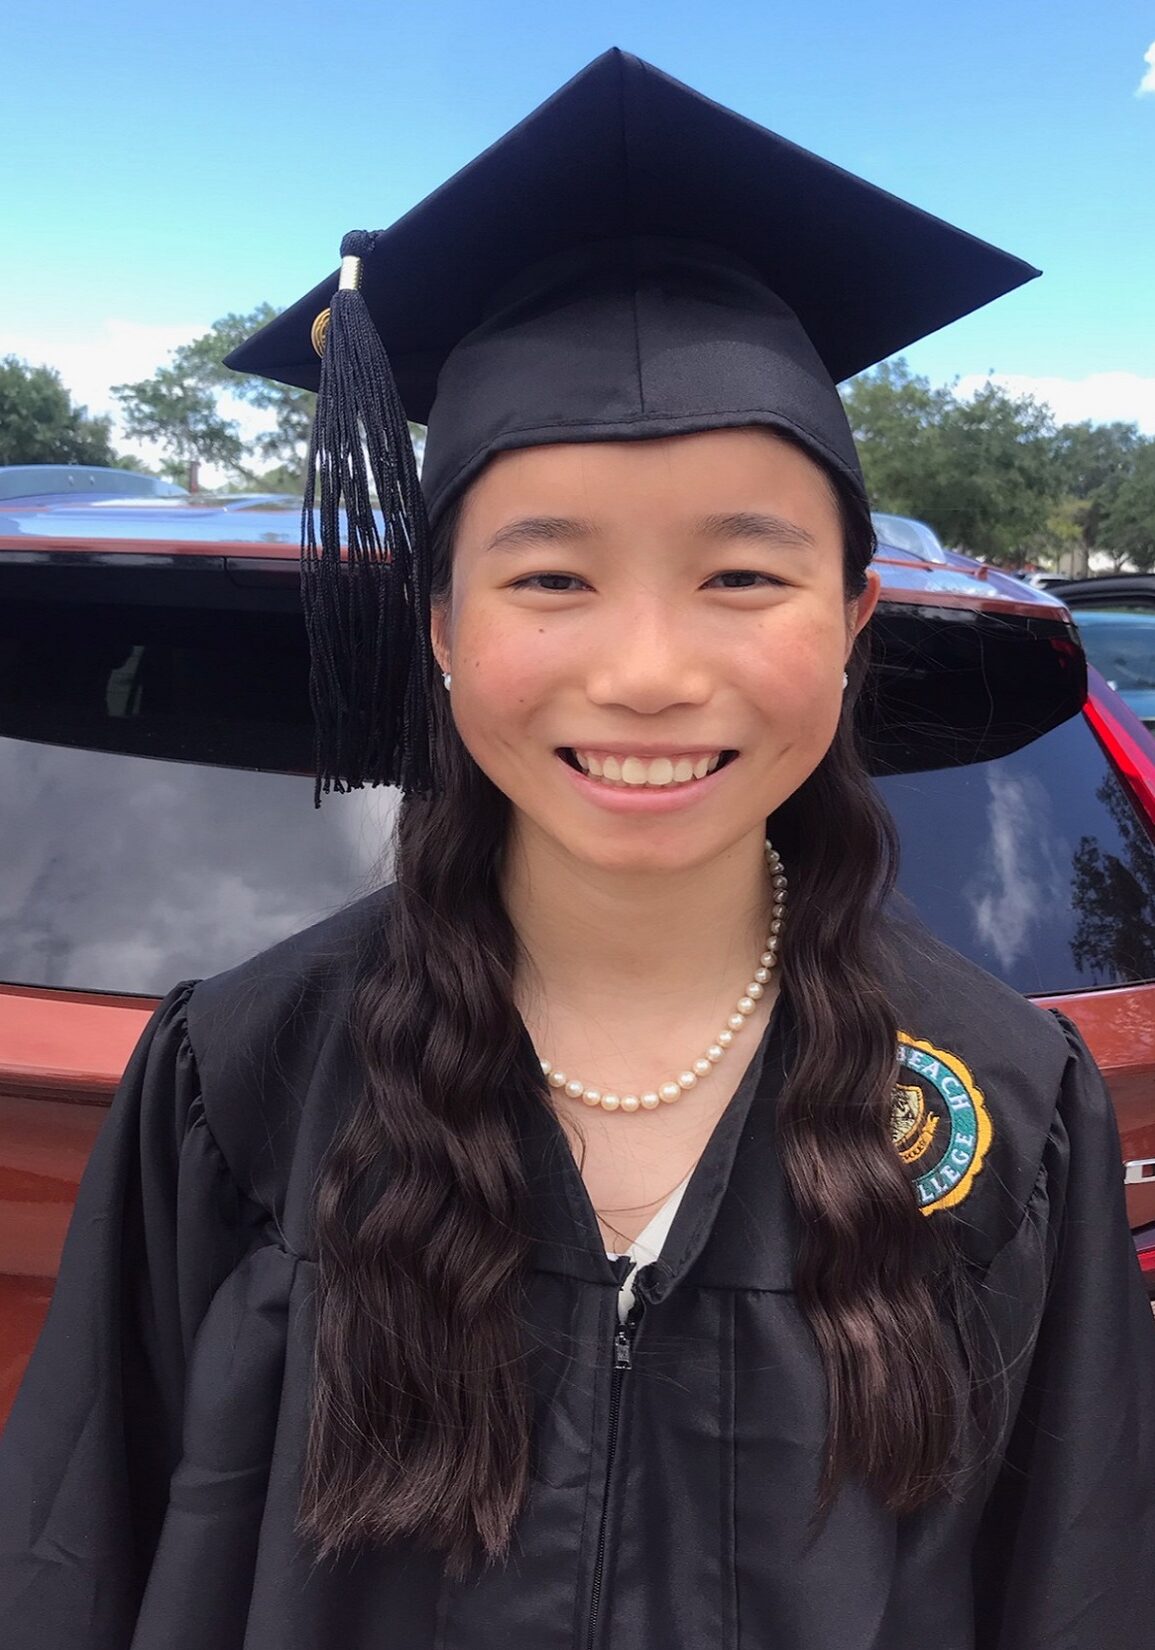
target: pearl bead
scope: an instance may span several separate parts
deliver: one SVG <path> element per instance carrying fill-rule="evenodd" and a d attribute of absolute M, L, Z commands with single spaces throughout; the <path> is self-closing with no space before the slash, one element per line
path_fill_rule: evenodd
<path fill-rule="evenodd" d="M 757 1006 L 754 1000 L 750 996 L 746 995 L 739 999 L 736 1005 L 737 1012 L 743 1016 L 747 1016 L 752 1015 L 755 1011 Z"/>
<path fill-rule="evenodd" d="M 564 1072 L 552 1068 L 548 1076 L 549 1084 L 556 1089 L 564 1089 L 568 1080 Z"/>
<path fill-rule="evenodd" d="M 745 1017 L 740 1013 L 736 1012 L 728 1017 L 727 1024 L 732 1034 L 742 1029 L 745 1024 Z"/>
<path fill-rule="evenodd" d="M 717 1043 L 724 1049 L 728 1049 L 732 1044 L 734 1040 L 734 1033 L 731 1029 L 727 1028 L 719 1032 L 717 1038 Z"/>
<path fill-rule="evenodd" d="M 778 890 L 784 890 L 787 886 L 787 877 L 783 874 L 779 873 L 772 876 L 772 887 Z"/>
<path fill-rule="evenodd" d="M 571 1079 L 565 1085 L 565 1092 L 571 1098 L 577 1099 L 582 1097 L 584 1093 L 584 1085 L 580 1079 Z"/>
<path fill-rule="evenodd" d="M 660 1098 L 659 1094 L 653 1091 L 649 1091 L 641 1095 L 640 1099 L 640 1103 L 643 1109 L 649 1110 L 656 1109 L 660 1104 Z"/>
<path fill-rule="evenodd" d="M 763 985 L 755 979 L 748 983 L 746 990 L 746 996 L 755 1001 L 761 999 L 764 994 Z"/>
<path fill-rule="evenodd" d="M 633 1112 L 639 1109 L 640 1101 L 638 1095 L 626 1095 L 621 1098 L 621 1110 L 628 1112 Z"/>
<path fill-rule="evenodd" d="M 773 966 L 776 959 L 774 952 L 767 950 L 762 953 L 760 957 L 760 966 L 765 970 L 769 970 Z"/>
<path fill-rule="evenodd" d="M 619 1109 L 621 1103 L 619 1095 L 612 1093 L 606 1093 L 602 1095 L 601 1104 L 602 1108 L 608 1111 L 614 1111 Z"/>
<path fill-rule="evenodd" d="M 709 1075 L 712 1070 L 712 1065 L 708 1058 L 703 1057 L 695 1061 L 693 1065 L 693 1070 L 698 1077 L 703 1078 Z"/>
<path fill-rule="evenodd" d="M 696 1086 L 698 1079 L 696 1073 L 691 1070 L 687 1070 L 679 1074 L 677 1081 L 679 1088 L 686 1092 Z"/>
<path fill-rule="evenodd" d="M 585 1104 L 592 1107 L 600 1105 L 602 1098 L 602 1093 L 598 1088 L 587 1088 L 583 1091 L 582 1098 Z"/>
<path fill-rule="evenodd" d="M 706 1051 L 706 1058 L 712 1064 L 716 1064 L 724 1058 L 725 1049 L 717 1043 L 713 1043 Z"/>
<path fill-rule="evenodd" d="M 659 1093 L 661 1100 L 667 1103 L 671 1103 L 680 1098 L 681 1090 L 677 1082 L 667 1082 L 660 1086 Z"/>
<path fill-rule="evenodd" d="M 760 965 L 754 972 L 754 982 L 765 985 L 771 977 L 770 968 L 765 965 Z"/>
<path fill-rule="evenodd" d="M 540 1062 L 542 1073 L 548 1077 L 552 1069 L 551 1062 L 547 1059 L 542 1058 Z"/>

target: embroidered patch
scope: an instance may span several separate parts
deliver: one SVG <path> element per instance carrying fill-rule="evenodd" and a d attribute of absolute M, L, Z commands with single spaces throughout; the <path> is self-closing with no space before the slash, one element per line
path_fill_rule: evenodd
<path fill-rule="evenodd" d="M 919 1204 L 924 1214 L 959 1204 L 967 1195 L 982 1166 L 994 1135 L 984 1097 L 967 1065 L 957 1056 L 900 1032 L 898 1056 L 902 1075 L 894 1087 L 891 1117 L 892 1138 L 904 1164 L 917 1170 L 913 1179 Z"/>

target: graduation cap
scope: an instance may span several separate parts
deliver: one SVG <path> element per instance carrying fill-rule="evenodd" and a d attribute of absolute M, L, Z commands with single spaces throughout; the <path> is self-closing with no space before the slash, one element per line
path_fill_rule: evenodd
<path fill-rule="evenodd" d="M 497 142 L 388 229 L 345 236 L 340 269 L 228 356 L 227 366 L 319 392 L 303 515 L 302 591 L 311 652 L 311 692 L 317 735 L 318 793 L 386 782 L 419 792 L 431 785 L 429 702 L 434 674 L 429 637 L 429 532 L 494 453 L 550 443 L 642 439 L 756 424 L 785 433 L 864 496 L 862 474 L 836 384 L 1035 276 L 1037 270 L 793 145 L 616 48 L 602 55 Z M 428 426 L 422 474 L 418 477 L 406 420 Z"/>

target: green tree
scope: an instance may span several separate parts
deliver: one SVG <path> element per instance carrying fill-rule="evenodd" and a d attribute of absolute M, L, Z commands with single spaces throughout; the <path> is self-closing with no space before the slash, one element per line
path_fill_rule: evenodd
<path fill-rule="evenodd" d="M 313 393 L 231 370 L 222 365 L 226 354 L 278 314 L 274 307 L 266 302 L 247 314 L 230 313 L 213 324 L 209 331 L 172 351 L 169 362 L 148 379 L 114 389 L 124 409 L 126 427 L 130 434 L 159 443 L 167 454 L 166 472 L 184 474 L 193 459 L 218 465 L 247 486 L 268 484 L 263 472 L 273 471 L 278 483 L 276 490 L 298 491 L 303 484 L 306 448 L 316 399 Z M 237 421 L 222 412 L 221 399 L 226 394 L 272 415 L 272 427 L 248 442 L 241 437 Z"/>
<path fill-rule="evenodd" d="M 1155 571 L 1155 441 L 1146 441 L 1138 451 L 1130 472 L 1119 485 L 1100 525 L 1101 542 L 1119 558 L 1127 558 L 1141 571 Z"/>
<path fill-rule="evenodd" d="M 990 381 L 966 402 L 952 398 L 939 422 L 929 449 L 930 467 L 919 476 L 920 495 L 925 501 L 924 513 L 947 542 L 995 561 L 1020 562 L 1025 546 L 1039 538 L 1062 491 L 1053 453 L 1054 427 L 1050 409 L 1027 396 L 1012 396 Z"/>
<path fill-rule="evenodd" d="M 1027 397 L 1014 397 L 989 382 L 969 401 L 960 401 L 950 388 L 934 387 L 900 360 L 886 363 L 853 381 L 843 396 L 859 447 L 869 492 L 877 508 L 927 520 L 947 542 L 989 558 L 1019 560 L 1025 547 L 1043 535 L 1062 492 L 1053 450 L 1054 428 L 1049 409 Z"/>
<path fill-rule="evenodd" d="M 205 461 L 244 475 L 245 448 L 235 421 L 222 417 L 214 393 L 175 365 L 163 366 L 148 379 L 112 387 L 122 407 L 126 433 L 154 443 L 166 453 L 166 461 L 161 467 L 168 475 L 183 476 L 192 460 Z"/>
<path fill-rule="evenodd" d="M 948 389 L 932 387 L 926 378 L 912 374 L 904 358 L 883 363 L 855 379 L 843 390 L 843 401 L 859 449 L 869 494 L 876 508 L 895 514 L 921 517 L 926 514 L 921 478 L 933 464 L 933 451 L 939 425 L 952 399 Z"/>
<path fill-rule="evenodd" d="M 317 398 L 310 391 L 231 370 L 222 365 L 225 356 L 259 329 L 276 318 L 278 312 L 273 305 L 264 302 L 247 314 L 230 313 L 217 321 L 207 333 L 174 352 L 174 364 L 210 390 L 227 393 L 273 416 L 273 428 L 254 439 L 253 448 L 265 466 L 274 466 L 282 475 L 293 477 L 296 489 L 303 484 L 306 451 Z"/>
<path fill-rule="evenodd" d="M 1131 472 L 1137 456 L 1145 443 L 1135 423 L 1095 424 L 1085 421 L 1059 427 L 1055 440 L 1055 455 L 1065 493 L 1083 503 L 1082 526 L 1084 544 L 1091 549 L 1102 544 L 1101 525 L 1115 498 L 1122 483 Z"/>
<path fill-rule="evenodd" d="M 105 416 L 90 416 L 85 408 L 75 406 L 57 371 L 46 366 L 34 366 L 11 355 L 0 361 L 0 465 L 57 464 L 116 466 L 119 462 L 110 442 L 110 419 Z"/>

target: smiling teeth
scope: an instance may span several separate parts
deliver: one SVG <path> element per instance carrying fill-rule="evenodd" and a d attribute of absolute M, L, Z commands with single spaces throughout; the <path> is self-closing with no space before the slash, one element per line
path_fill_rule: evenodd
<path fill-rule="evenodd" d="M 720 764 L 722 753 L 697 758 L 687 755 L 674 758 L 662 757 L 647 760 L 632 755 L 622 758 L 574 750 L 573 754 L 580 769 L 589 775 L 611 783 L 634 787 L 663 787 L 688 783 L 705 777 Z"/>

